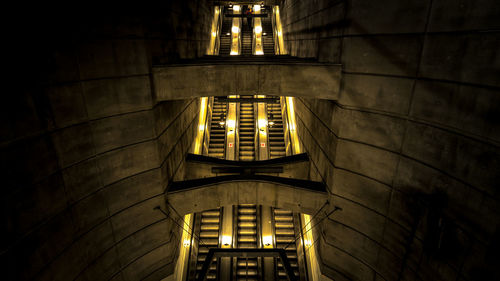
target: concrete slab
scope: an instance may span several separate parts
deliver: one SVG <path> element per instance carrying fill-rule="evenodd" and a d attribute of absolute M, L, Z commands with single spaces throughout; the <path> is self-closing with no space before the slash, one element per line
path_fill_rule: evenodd
<path fill-rule="evenodd" d="M 340 65 L 310 64 L 282 64 L 268 65 L 262 64 L 249 66 L 244 64 L 225 65 L 196 65 L 158 66 L 153 68 L 153 74 L 156 92 L 156 97 L 159 101 L 191 98 L 193 97 L 246 94 L 251 93 L 282 96 L 301 96 L 331 99 L 337 99 L 339 90 L 341 73 Z M 257 78 L 267 76 L 261 83 Z"/>
<path fill-rule="evenodd" d="M 279 208 L 283 208 L 307 214 L 313 214 L 326 203 L 327 197 L 325 193 L 311 191 L 265 182 L 232 181 L 234 182 L 220 183 L 216 185 L 207 186 L 189 190 L 176 192 L 167 192 L 166 199 L 181 215 L 217 208 L 224 205 L 243 204 L 249 203 L 267 205 Z"/>

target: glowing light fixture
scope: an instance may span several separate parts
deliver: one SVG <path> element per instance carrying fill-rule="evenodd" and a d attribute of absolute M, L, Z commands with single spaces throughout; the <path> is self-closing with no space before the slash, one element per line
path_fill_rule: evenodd
<path fill-rule="evenodd" d="M 186 239 L 184 239 L 183 242 L 183 247 L 189 247 L 190 245 L 190 240 Z"/>
<path fill-rule="evenodd" d="M 261 6 L 259 5 L 254 5 L 254 10 L 255 12 L 259 12 L 261 8 Z"/>
<path fill-rule="evenodd" d="M 238 12 L 240 11 L 240 6 L 238 5 L 234 5 L 233 7 L 233 11 Z"/>
<path fill-rule="evenodd" d="M 264 236 L 263 239 L 263 244 L 266 246 L 271 246 L 273 241 L 272 240 L 272 236 Z"/>
<path fill-rule="evenodd" d="M 239 32 L 239 28 L 237 26 L 233 26 L 231 30 L 233 33 L 238 33 Z"/>
<path fill-rule="evenodd" d="M 230 246 L 231 244 L 231 240 L 232 242 L 231 236 L 225 235 L 222 238 L 222 244 L 225 246 Z"/>
<path fill-rule="evenodd" d="M 262 31 L 262 27 L 260 26 L 256 26 L 255 29 L 256 34 L 257 33 L 261 33 Z"/>
<path fill-rule="evenodd" d="M 214 37 L 218 34 L 215 32 L 216 31 L 212 32 L 212 36 Z"/>
<path fill-rule="evenodd" d="M 264 119 L 259 119 L 258 122 L 259 129 L 264 129 L 267 125 L 267 121 Z"/>

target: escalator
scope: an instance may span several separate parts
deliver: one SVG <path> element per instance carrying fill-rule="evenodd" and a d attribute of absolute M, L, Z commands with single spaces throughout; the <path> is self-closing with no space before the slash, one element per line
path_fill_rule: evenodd
<path fill-rule="evenodd" d="M 201 212 L 195 214 L 194 233 L 199 236 L 201 241 L 192 253 L 192 262 L 189 270 L 190 274 L 189 280 L 194 280 L 201 270 L 207 254 L 210 248 L 222 247 L 222 223 L 227 226 L 225 220 L 230 220 L 233 242 L 230 248 L 245 249 L 260 249 L 265 248 L 261 241 L 265 230 L 263 225 L 269 221 L 270 227 L 267 231 L 271 231 L 274 243 L 273 248 L 284 248 L 293 271 L 298 280 L 306 280 L 305 263 L 302 247 L 303 240 L 296 240 L 301 230 L 299 214 L 286 210 L 251 204 L 241 204 L 226 208 L 232 208 L 232 212 L 223 212 L 223 208 Z M 264 257 L 240 257 L 227 258 L 227 263 L 221 258 L 214 258 L 206 276 L 208 280 L 217 280 L 225 278 L 242 281 L 242 280 L 251 281 L 263 280 L 265 273 L 267 277 L 274 276 L 273 280 L 287 280 L 287 275 L 280 258 L 274 258 L 274 262 L 265 264 Z"/>
<path fill-rule="evenodd" d="M 219 246 L 220 218 L 220 209 L 216 209 L 214 210 L 205 211 L 198 214 L 201 216 L 201 220 L 199 220 L 199 234 L 200 242 L 198 245 L 198 255 L 196 261 L 196 278 L 201 270 L 207 254 L 210 248 L 216 248 Z M 217 260 L 218 259 L 214 258 L 207 275 L 207 280 L 217 280 Z"/>
<path fill-rule="evenodd" d="M 236 206 L 237 212 L 237 248 L 255 249 L 259 247 L 258 242 L 258 231 L 257 227 L 258 223 L 257 205 L 244 204 Z M 236 280 L 259 280 L 258 271 L 258 258 L 236 258 Z"/>
<path fill-rule="evenodd" d="M 279 103 L 268 103 L 267 106 L 268 123 L 269 137 L 269 155 L 270 159 L 272 159 L 286 156 L 286 151 L 284 135 L 283 122 L 281 107 Z"/>
<path fill-rule="evenodd" d="M 292 211 L 277 209 L 273 210 L 275 234 L 276 248 L 286 248 L 286 253 L 291 265 L 294 272 L 295 276 L 299 277 L 299 272 L 297 252 L 297 246 L 295 240 L 296 239 L 294 221 L 294 216 Z M 280 260 L 277 264 L 277 280 L 287 280 L 286 272 Z"/>
<path fill-rule="evenodd" d="M 242 23 L 242 34 L 241 41 L 242 39 L 241 49 L 241 55 L 247 56 L 251 56 L 252 54 L 252 47 L 253 29 L 248 25 L 247 20 L 246 18 L 243 18 Z"/>
<path fill-rule="evenodd" d="M 254 104 L 250 102 L 240 102 L 239 125 L 239 161 L 255 161 L 255 129 Z M 252 98 L 252 96 L 241 96 L 241 98 Z"/>
<path fill-rule="evenodd" d="M 220 36 L 220 40 L 219 55 L 226 56 L 230 55 L 231 45 L 231 41 L 232 39 L 231 34 L 232 22 L 232 18 L 228 17 L 223 17 L 222 25 L 221 30 Z"/>
<path fill-rule="evenodd" d="M 210 136 L 208 152 L 208 156 L 223 159 L 225 158 L 225 131 L 226 113 L 227 103 L 214 101 L 213 104 L 211 124 L 210 131 Z"/>
<path fill-rule="evenodd" d="M 274 45 L 273 32 L 272 24 L 271 15 L 268 15 L 268 17 L 263 17 L 262 20 L 262 24 L 263 34 L 262 39 L 264 55 L 275 55 Z"/>

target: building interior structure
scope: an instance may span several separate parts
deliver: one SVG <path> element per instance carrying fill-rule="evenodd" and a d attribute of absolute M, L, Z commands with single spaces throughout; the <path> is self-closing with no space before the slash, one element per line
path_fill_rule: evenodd
<path fill-rule="evenodd" d="M 5 280 L 274 280 L 329 281 L 365 280 L 444 281 L 500 280 L 500 191 L 500 117 L 500 2 L 491 0 L 426 0 L 422 1 L 300 0 L 236 1 L 184 0 L 150 4 L 61 7 L 45 3 L 12 10 L 5 35 L 9 40 L 5 61 L 8 71 L 1 112 L 2 230 L 2 260 Z"/>

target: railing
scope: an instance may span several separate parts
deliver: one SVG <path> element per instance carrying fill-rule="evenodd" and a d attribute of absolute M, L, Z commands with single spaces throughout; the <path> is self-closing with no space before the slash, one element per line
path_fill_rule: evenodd
<path fill-rule="evenodd" d="M 201 270 L 198 276 L 197 281 L 201 281 L 205 280 L 206 276 L 214 257 L 218 258 L 221 257 L 252 258 L 261 257 L 273 257 L 280 258 L 284 267 L 289 281 L 296 281 L 297 277 L 295 276 L 289 260 L 284 249 L 253 249 L 221 248 L 211 248 L 206 256 L 205 261 Z"/>
<path fill-rule="evenodd" d="M 212 120 L 213 106 L 214 98 L 210 97 L 208 101 L 207 114 L 207 116 L 206 121 L 204 125 L 205 133 L 204 131 L 203 146 L 202 155 L 208 155 L 208 152 L 210 140 L 211 124 Z"/>
<path fill-rule="evenodd" d="M 290 125 L 288 119 L 288 115 L 287 113 L 288 111 L 286 103 L 286 98 L 282 96 L 280 99 L 281 111 L 283 123 L 284 136 L 285 146 L 285 152 L 286 156 L 292 155 L 291 141 L 290 130 L 289 132 Z"/>

